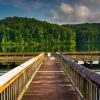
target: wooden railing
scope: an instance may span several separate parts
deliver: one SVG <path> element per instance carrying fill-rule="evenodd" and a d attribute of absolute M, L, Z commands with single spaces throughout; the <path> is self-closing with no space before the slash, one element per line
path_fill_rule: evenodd
<path fill-rule="evenodd" d="M 0 56 L 32 56 L 40 54 L 42 52 L 0 52 Z"/>
<path fill-rule="evenodd" d="M 96 52 L 65 52 L 62 54 L 69 55 L 100 55 L 100 51 Z"/>
<path fill-rule="evenodd" d="M 100 100 L 100 75 L 94 72 L 92 72 L 88 69 L 83 66 L 79 65 L 76 63 L 71 61 L 70 59 L 63 55 L 59 53 L 58 53 L 61 64 L 61 66 L 62 66 L 65 73 L 68 78 L 69 78 L 76 90 L 79 94 L 80 100 Z"/>
<path fill-rule="evenodd" d="M 0 77 L 0 100 L 20 100 L 23 94 L 33 78 L 40 66 L 44 58 L 44 53 L 41 53 L 41 54 L 26 62 L 22 64 L 10 71 L 6 73 Z"/>

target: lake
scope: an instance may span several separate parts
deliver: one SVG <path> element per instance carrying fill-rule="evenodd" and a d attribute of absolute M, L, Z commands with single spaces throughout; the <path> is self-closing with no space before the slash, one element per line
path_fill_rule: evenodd
<path fill-rule="evenodd" d="M 0 76 L 9 71 L 17 66 L 21 64 L 21 62 L 7 62 L 9 63 L 4 62 L 0 62 Z"/>
<path fill-rule="evenodd" d="M 89 44 L 87 43 L 83 44 L 75 44 L 77 45 L 71 44 L 66 44 L 64 43 L 58 44 L 54 43 L 56 44 L 49 44 L 43 45 L 45 44 L 40 44 L 32 45 L 34 44 L 20 45 L 0 45 L 0 52 L 67 52 L 65 51 L 73 52 L 75 51 L 79 52 L 84 51 L 86 52 L 91 51 L 95 51 L 93 52 L 98 51 L 100 51 L 100 44 L 93 44 L 95 43 Z"/>
<path fill-rule="evenodd" d="M 38 44 L 34 45 L 32 44 L 22 45 L 18 44 L 20 45 L 7 45 L 9 44 L 5 45 L 7 44 L 1 45 L 0 46 L 0 52 L 44 52 L 42 51 L 47 52 L 67 52 L 65 51 L 74 52 L 85 52 L 83 51 L 88 52 L 95 51 L 93 52 L 97 51 L 100 51 L 100 44 L 93 44 L 95 43 L 89 44 L 88 43 L 82 44 L 75 44 L 77 45 L 71 44 L 64 44 L 66 43 L 56 44 L 57 43 L 53 44 L 49 44 L 45 45 L 41 43 L 42 44 L 36 45 Z M 6 71 L 1 71 L 1 74 L 4 72 Z"/>

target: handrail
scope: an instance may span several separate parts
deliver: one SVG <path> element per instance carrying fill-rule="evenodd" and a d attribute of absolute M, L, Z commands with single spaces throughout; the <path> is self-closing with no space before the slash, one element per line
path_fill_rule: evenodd
<path fill-rule="evenodd" d="M 80 95 L 80 98 L 84 100 L 100 100 L 100 75 L 96 73 L 91 71 L 85 67 L 76 63 L 72 61 L 64 55 L 63 55 L 60 53 L 58 53 L 59 57 L 60 57 L 60 61 L 65 73 L 69 78 L 75 88 Z"/>
<path fill-rule="evenodd" d="M 33 76 L 35 75 L 40 66 L 40 65 L 44 58 L 44 53 L 41 53 L 41 54 L 37 56 L 32 59 L 31 59 L 28 61 L 22 64 L 10 71 L 1 76 L 0 77 L 0 100 L 16 100 L 21 93 L 24 89 L 32 77 Z"/>
<path fill-rule="evenodd" d="M 42 52 L 0 52 L 0 56 L 4 56 L 9 55 L 7 56 L 14 55 L 27 55 L 40 54 Z M 100 51 L 96 51 L 98 52 L 63 52 L 63 54 L 70 55 L 100 55 Z M 54 53 L 55 55 L 55 52 L 51 52 Z M 49 52 L 44 52 L 47 53 Z"/>
<path fill-rule="evenodd" d="M 62 54 L 69 55 L 100 55 L 100 51 L 96 51 L 98 52 L 65 52 Z"/>
<path fill-rule="evenodd" d="M 20 56 L 25 55 L 25 56 L 30 55 L 31 55 L 31 56 L 40 54 L 42 52 L 0 52 L 0 56 L 16 56 L 16 55 Z"/>

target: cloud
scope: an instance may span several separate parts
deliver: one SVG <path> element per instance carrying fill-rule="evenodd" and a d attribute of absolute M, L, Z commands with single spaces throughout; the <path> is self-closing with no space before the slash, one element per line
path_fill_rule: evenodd
<path fill-rule="evenodd" d="M 49 0 L 51 1 L 47 0 L 0 0 L 0 4 L 13 6 L 18 8 L 26 10 L 28 12 L 26 16 L 31 15 L 29 16 L 33 16 L 30 14 L 33 14 L 33 10 L 42 9 L 43 9 L 43 12 L 36 12 L 39 13 L 38 15 L 37 13 L 37 17 L 40 13 L 44 13 L 42 14 L 44 15 L 40 14 L 42 20 L 42 18 L 46 18 L 49 22 L 61 24 L 72 23 L 93 22 L 100 22 L 100 0 L 69 0 L 71 1 L 65 0 Z"/>
<path fill-rule="evenodd" d="M 95 8 L 94 9 L 98 7 L 100 8 L 100 0 L 78 0 L 77 4 L 82 4 L 91 8 Z"/>
<path fill-rule="evenodd" d="M 49 16 L 49 21 L 51 21 L 53 23 L 63 24 L 68 23 L 78 23 L 93 22 L 100 22 L 100 13 L 98 12 L 94 12 L 88 7 L 84 5 L 79 4 L 81 5 L 75 5 L 73 6 L 63 2 L 63 3 L 60 4 L 59 9 L 60 10 L 52 10 L 52 12 L 49 12 L 48 18 Z"/>
<path fill-rule="evenodd" d="M 44 6 L 46 6 L 46 4 L 41 2 L 36 1 L 32 1 L 22 0 L 0 0 L 0 4 L 13 6 L 18 8 L 30 10 L 42 8 Z"/>
<path fill-rule="evenodd" d="M 90 18 L 91 13 L 90 9 L 87 7 L 83 5 L 77 5 L 73 7 L 72 6 L 65 3 L 61 3 L 60 7 L 60 11 L 64 14 L 66 18 L 71 17 L 74 19 L 81 20 L 86 20 L 89 16 Z"/>
<path fill-rule="evenodd" d="M 74 10 L 71 6 L 65 3 L 61 3 L 60 9 L 62 13 L 63 12 L 65 14 L 69 14 L 73 12 Z"/>
<path fill-rule="evenodd" d="M 100 23 L 100 12 L 96 12 L 92 13 L 92 15 L 88 20 L 88 22 L 95 23 Z"/>
<path fill-rule="evenodd" d="M 77 17 L 78 20 L 83 21 L 87 20 L 90 16 L 91 18 L 91 12 L 89 8 L 83 5 L 77 5 L 76 7 L 75 5 L 74 13 L 74 17 Z"/>

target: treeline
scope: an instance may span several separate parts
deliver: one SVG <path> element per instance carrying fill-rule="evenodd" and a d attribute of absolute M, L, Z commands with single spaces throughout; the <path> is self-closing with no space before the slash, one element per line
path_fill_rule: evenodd
<path fill-rule="evenodd" d="M 20 44 L 29 43 L 38 44 L 42 43 L 46 44 L 59 43 L 74 43 L 75 45 L 76 39 L 76 35 L 74 31 L 70 28 L 66 28 L 61 26 L 52 24 L 45 22 L 36 20 L 33 18 L 25 18 L 15 17 L 11 18 L 9 17 L 5 19 L 0 21 L 0 43 L 3 44 Z"/>
<path fill-rule="evenodd" d="M 72 28 L 72 30 L 73 28 L 76 34 L 76 42 L 77 44 L 81 43 L 79 44 L 84 43 L 100 43 L 100 23 L 91 23 L 93 24 L 85 23 L 87 24 L 83 24 L 71 25 L 62 25 L 67 28 L 68 27 Z"/>
<path fill-rule="evenodd" d="M 52 47 L 57 45 L 57 47 L 59 47 L 58 45 L 63 45 L 67 45 L 67 49 L 70 51 L 75 51 L 77 46 L 77 45 L 85 43 L 100 43 L 100 24 L 86 24 L 68 25 L 63 25 L 51 24 L 47 22 L 43 21 L 39 21 L 33 18 L 29 18 L 13 17 L 7 17 L 7 18 L 0 20 L 0 44 L 3 45 L 16 45 L 31 46 L 33 45 L 37 47 L 37 46 L 41 45 L 46 46 L 46 48 Z"/>
<path fill-rule="evenodd" d="M 88 24 L 90 23 L 86 23 L 84 24 L 70 25 L 62 25 L 67 28 L 68 27 L 72 28 L 72 30 L 73 28 L 76 34 L 76 51 L 100 51 L 100 23 L 96 23 Z"/>

